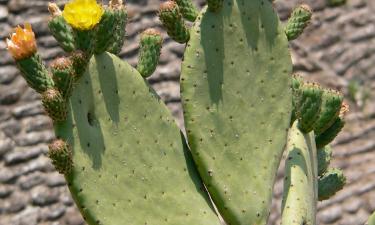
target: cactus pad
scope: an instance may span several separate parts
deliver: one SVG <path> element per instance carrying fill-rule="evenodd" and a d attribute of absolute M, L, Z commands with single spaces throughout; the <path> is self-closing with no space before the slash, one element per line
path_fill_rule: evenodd
<path fill-rule="evenodd" d="M 211 207 L 206 193 L 187 150 L 184 139 L 168 110 L 149 87 L 139 73 L 127 63 L 110 54 L 106 53 L 92 58 L 87 70 L 77 84 L 70 99 L 70 110 L 68 119 L 66 123 L 55 124 L 56 136 L 67 141 L 73 152 L 73 168 L 70 174 L 66 175 L 67 182 L 73 197 L 86 220 L 90 224 L 112 225 L 116 224 L 133 225 L 156 224 L 177 224 L 218 225 L 219 221 Z"/>
<path fill-rule="evenodd" d="M 289 133 L 288 142 L 286 149 L 288 155 L 286 160 L 285 167 L 284 188 L 284 192 L 282 206 L 282 220 L 281 225 L 315 225 L 316 221 L 315 214 L 316 216 L 317 188 L 317 178 L 316 147 L 314 141 L 314 133 L 312 132 L 307 134 L 302 132 L 298 129 L 298 122 L 295 122 L 292 127 Z"/>
<path fill-rule="evenodd" d="M 268 218 L 273 186 L 276 172 L 285 143 L 292 110 L 291 71 L 292 66 L 288 46 L 288 41 L 270 2 L 257 0 L 247 1 L 236 1 L 226 0 L 219 12 L 212 12 L 204 9 L 198 17 L 191 31 L 191 38 L 187 45 L 182 68 L 181 87 L 186 129 L 193 155 L 199 171 L 214 201 L 227 223 L 232 225 L 243 224 L 265 224 Z"/>

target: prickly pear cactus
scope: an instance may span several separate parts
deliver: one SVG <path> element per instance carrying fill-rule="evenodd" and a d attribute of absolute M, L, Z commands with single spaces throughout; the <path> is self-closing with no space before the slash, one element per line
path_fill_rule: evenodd
<path fill-rule="evenodd" d="M 292 107 L 291 76 L 292 65 L 288 47 L 288 41 L 281 24 L 270 2 L 258 0 L 248 1 L 237 1 L 225 0 L 221 9 L 216 13 L 204 9 L 198 17 L 190 33 L 190 40 L 187 44 L 182 67 L 181 86 L 181 96 L 183 104 L 186 130 L 192 153 L 201 175 L 214 201 L 228 224 L 265 224 L 268 218 L 273 186 L 276 172 L 286 141 Z"/>
<path fill-rule="evenodd" d="M 72 159 L 73 169 L 66 177 L 72 195 L 86 220 L 90 224 L 219 224 L 218 220 L 211 207 L 203 185 L 196 171 L 183 137 L 169 112 L 138 72 L 125 62 L 108 53 L 95 56 L 91 59 L 88 69 L 74 89 L 70 102 L 69 116 L 66 122 L 56 124 L 56 136 L 67 141 L 73 153 Z"/>
<path fill-rule="evenodd" d="M 122 0 L 111 0 L 106 7 L 93 0 L 71 0 L 66 4 L 63 13 L 55 3 L 48 4 L 51 15 L 48 28 L 68 55 L 55 59 L 48 70 L 37 52 L 35 36 L 30 25 L 16 28 L 7 41 L 7 46 L 28 84 L 41 94 L 44 107 L 54 122 L 57 140 L 50 144 L 48 155 L 58 171 L 64 174 L 73 197 L 88 224 L 133 224 L 191 224 L 204 225 L 220 223 L 205 187 L 227 225 L 263 225 L 267 223 L 276 171 L 286 143 L 288 156 L 286 171 L 282 221 L 284 225 L 314 225 L 317 199 L 324 200 L 332 196 L 344 186 L 345 178 L 339 169 L 329 168 L 331 152 L 327 146 L 341 130 L 344 124 L 343 115 L 347 108 L 340 93 L 322 89 L 318 84 L 304 83 L 302 78 L 291 75 L 292 66 L 287 42 L 297 38 L 308 24 L 312 13 L 307 4 L 296 7 L 285 27 L 280 22 L 269 0 L 207 0 L 208 5 L 199 13 L 190 0 L 165 1 L 161 4 L 159 16 L 169 35 L 176 41 L 186 45 L 181 80 L 181 93 L 188 144 L 167 109 L 145 79 L 154 72 L 159 60 L 163 39 L 161 33 L 155 29 L 147 29 L 141 36 L 138 66 L 134 68 L 110 53 L 119 54 L 124 43 L 127 12 Z M 183 20 L 195 21 L 191 29 Z"/>

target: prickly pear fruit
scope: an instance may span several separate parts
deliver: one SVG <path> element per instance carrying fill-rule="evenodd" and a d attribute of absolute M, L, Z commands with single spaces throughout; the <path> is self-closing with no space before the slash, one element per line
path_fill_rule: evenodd
<path fill-rule="evenodd" d="M 299 37 L 310 22 L 312 15 L 312 11 L 310 7 L 307 5 L 303 4 L 295 8 L 290 17 L 287 23 L 285 30 L 288 40 L 293 40 Z"/>

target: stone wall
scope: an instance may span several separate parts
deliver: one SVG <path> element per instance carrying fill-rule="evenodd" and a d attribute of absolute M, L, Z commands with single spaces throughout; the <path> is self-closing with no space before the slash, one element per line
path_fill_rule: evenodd
<path fill-rule="evenodd" d="M 362 225 L 371 211 L 375 210 L 375 104 L 374 100 L 375 78 L 375 0 L 349 0 L 347 5 L 336 8 L 327 8 L 324 0 L 305 0 L 313 7 L 315 12 L 313 20 L 306 33 L 296 41 L 291 43 L 295 71 L 300 73 L 310 80 L 318 81 L 326 86 L 338 89 L 353 98 L 353 86 L 358 87 L 356 102 L 350 99 L 351 111 L 348 117 L 348 124 L 344 131 L 334 143 L 334 165 L 343 168 L 348 178 L 348 185 L 332 199 L 319 204 L 318 224 Z M 62 53 L 56 42 L 48 33 L 47 25 L 48 15 L 45 0 L 0 0 L 0 225 L 78 225 L 84 223 L 74 204 L 66 187 L 63 177 L 56 172 L 46 156 L 47 149 L 46 144 L 54 138 L 50 119 L 46 116 L 40 102 L 40 96 L 28 87 L 14 66 L 12 59 L 5 49 L 5 39 L 15 25 L 30 21 L 37 35 L 39 48 L 44 60 L 49 61 Z M 149 80 L 170 109 L 182 128 L 182 117 L 178 85 L 181 59 L 184 46 L 174 42 L 164 34 L 165 41 L 158 70 Z M 128 8 L 131 20 L 127 28 L 127 41 L 121 54 L 122 58 L 126 59 L 134 66 L 137 62 L 139 32 L 149 27 L 156 27 L 162 30 L 156 15 L 159 3 L 157 0 L 128 0 Z M 275 188 L 275 198 L 270 224 L 279 224 L 280 200 L 282 193 L 282 165 Z M 300 1 L 294 0 L 280 0 L 275 3 L 281 18 L 285 20 L 293 7 Z"/>

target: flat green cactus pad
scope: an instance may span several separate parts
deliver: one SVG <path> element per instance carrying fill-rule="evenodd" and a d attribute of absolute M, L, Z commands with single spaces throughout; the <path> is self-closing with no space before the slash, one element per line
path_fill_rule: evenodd
<path fill-rule="evenodd" d="M 191 31 L 191 38 L 187 45 L 182 68 L 181 93 L 185 114 L 185 124 L 190 146 L 199 171 L 216 205 L 228 224 L 234 225 L 243 224 L 266 224 L 269 212 L 275 175 L 286 140 L 292 110 L 291 73 L 292 66 L 287 39 L 277 16 L 269 1 L 255 0 L 225 0 L 222 9 L 215 13 L 204 10 L 198 17 Z"/>
<path fill-rule="evenodd" d="M 80 210 L 89 224 L 122 225 L 154 225 L 159 224 L 180 225 L 185 224 L 218 225 L 219 221 L 210 204 L 199 177 L 194 167 L 183 137 L 168 110 L 149 87 L 137 71 L 125 62 L 110 54 L 102 54 L 91 59 L 88 69 L 79 82 L 74 91 L 70 100 L 70 110 L 68 122 L 56 125 L 56 135 L 66 140 L 72 146 L 74 167 L 71 174 L 66 176 L 69 188 Z"/>

